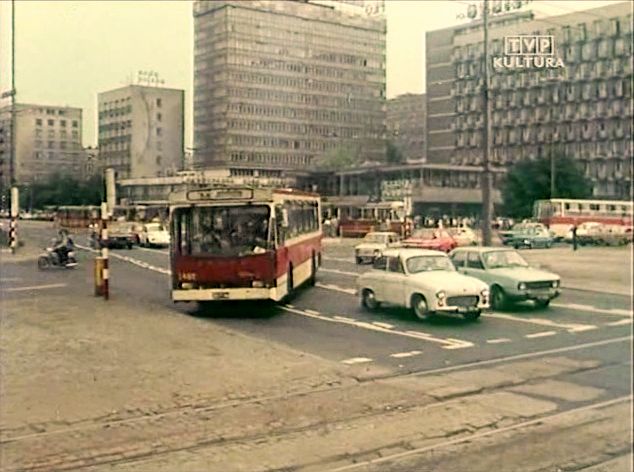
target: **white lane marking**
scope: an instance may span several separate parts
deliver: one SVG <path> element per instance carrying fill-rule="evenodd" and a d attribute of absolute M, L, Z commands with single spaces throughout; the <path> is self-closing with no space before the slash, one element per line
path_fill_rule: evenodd
<path fill-rule="evenodd" d="M 336 285 L 330 284 L 325 284 L 318 282 L 315 285 L 315 286 L 322 289 L 335 291 L 348 294 L 349 295 L 354 295 L 356 294 L 356 290 L 347 288 L 340 287 Z"/>
<path fill-rule="evenodd" d="M 284 311 L 299 315 L 318 319 L 324 321 L 343 324 L 358 328 L 411 338 L 434 343 L 441 344 L 443 349 L 458 349 L 472 347 L 474 344 L 470 342 L 456 339 L 450 339 L 438 338 L 428 334 L 415 331 L 401 331 L 380 327 L 368 322 L 364 322 L 345 317 L 337 316 L 332 317 L 328 316 L 311 314 L 304 310 L 300 310 L 295 308 L 291 308 L 287 305 L 281 307 Z"/>
<path fill-rule="evenodd" d="M 323 260 L 334 261 L 339 262 L 343 262 L 352 264 L 356 264 L 356 262 L 352 259 L 341 258 L 331 257 L 322 257 Z"/>
<path fill-rule="evenodd" d="M 56 284 L 51 284 L 32 286 L 18 287 L 6 288 L 2 289 L 3 291 L 10 292 L 30 291 L 35 290 L 42 290 L 56 288 L 66 287 L 68 285 L 64 283 L 58 283 Z"/>
<path fill-rule="evenodd" d="M 493 344 L 506 343 L 511 342 L 511 339 L 507 338 L 496 338 L 494 339 L 490 339 L 486 341 L 489 344 Z"/>
<path fill-rule="evenodd" d="M 357 277 L 358 276 L 362 274 L 355 272 L 342 271 L 337 269 L 328 269 L 321 267 L 320 266 L 319 271 L 320 271 L 342 275 Z"/>
<path fill-rule="evenodd" d="M 496 312 L 497 313 L 491 313 L 483 314 L 482 316 L 499 319 L 546 326 L 553 328 L 558 328 L 567 330 L 569 332 L 581 332 L 596 329 L 598 326 L 593 325 L 570 323 L 558 323 L 549 319 L 530 317 L 531 318 L 512 315 L 512 314 Z"/>
<path fill-rule="evenodd" d="M 565 411 L 552 414 L 498 428 L 429 445 L 392 454 L 384 455 L 380 457 L 362 461 L 338 467 L 334 469 L 330 469 L 329 472 L 340 472 L 364 468 L 370 465 L 393 461 L 406 457 L 421 454 L 430 451 L 444 448 L 467 442 L 472 442 L 478 439 L 496 435 L 519 429 L 524 430 L 530 426 L 542 424 L 549 420 L 557 419 L 586 411 L 604 408 L 613 405 L 625 402 L 631 402 L 634 396 L 632 395 L 627 395 Z"/>
<path fill-rule="evenodd" d="M 619 326 L 633 323 L 633 320 L 631 319 L 624 319 L 622 320 L 621 320 L 614 322 L 607 323 L 606 326 Z"/>
<path fill-rule="evenodd" d="M 372 358 L 357 357 L 356 358 L 352 358 L 341 361 L 341 363 L 350 365 L 354 364 L 372 362 Z"/>
<path fill-rule="evenodd" d="M 393 329 L 394 327 L 395 326 L 388 323 L 377 322 L 373 322 L 371 323 L 375 325 L 386 329 Z"/>
<path fill-rule="evenodd" d="M 633 317 L 634 313 L 630 310 L 622 309 L 603 309 L 588 305 L 574 304 L 552 303 L 549 305 L 553 307 L 572 309 L 575 309 L 580 311 L 584 311 L 601 314 L 620 316 L 626 316 Z"/>
<path fill-rule="evenodd" d="M 137 247 L 136 249 L 143 251 L 155 253 L 159 253 L 165 255 L 165 256 L 169 256 L 169 251 L 142 247 Z"/>
<path fill-rule="evenodd" d="M 317 311 L 316 310 L 306 309 L 305 309 L 306 312 L 312 314 L 318 315 L 321 313 Z"/>
<path fill-rule="evenodd" d="M 526 338 L 537 338 L 551 336 L 555 335 L 558 333 L 555 331 L 543 331 L 545 332 L 541 332 L 530 334 L 525 335 Z"/>
<path fill-rule="evenodd" d="M 423 352 L 421 351 L 415 350 L 413 351 L 405 352 L 390 354 L 390 357 L 395 358 L 403 358 L 416 356 L 421 354 Z"/>

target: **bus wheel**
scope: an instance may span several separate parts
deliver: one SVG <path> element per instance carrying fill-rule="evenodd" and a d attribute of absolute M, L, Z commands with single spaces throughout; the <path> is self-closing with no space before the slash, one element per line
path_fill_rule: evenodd
<path fill-rule="evenodd" d="M 290 299 L 291 296 L 293 291 L 294 286 L 293 277 L 293 267 L 291 263 L 288 268 L 287 277 L 287 290 L 286 299 Z"/>
<path fill-rule="evenodd" d="M 309 280 L 309 284 L 313 287 L 316 283 L 317 263 L 317 259 L 314 253 L 313 252 L 311 259 L 311 274 Z"/>

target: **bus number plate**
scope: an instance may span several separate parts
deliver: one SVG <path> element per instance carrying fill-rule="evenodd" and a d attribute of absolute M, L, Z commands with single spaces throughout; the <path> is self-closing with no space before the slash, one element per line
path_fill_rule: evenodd
<path fill-rule="evenodd" d="M 215 292 L 217 293 L 213 293 L 213 299 L 217 300 L 224 299 L 228 299 L 229 297 L 229 292 Z"/>

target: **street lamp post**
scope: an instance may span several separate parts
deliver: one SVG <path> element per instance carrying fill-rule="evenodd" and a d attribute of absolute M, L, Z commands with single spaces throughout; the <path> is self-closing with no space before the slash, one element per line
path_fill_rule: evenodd
<path fill-rule="evenodd" d="M 482 13 L 484 36 L 483 53 L 484 57 L 483 78 L 483 106 L 484 110 L 483 129 L 483 141 L 484 146 L 483 161 L 482 196 L 482 232 L 483 244 L 487 246 L 491 245 L 492 241 L 491 223 L 493 211 L 492 196 L 492 188 L 490 162 L 490 155 L 492 132 L 491 133 L 490 106 L 489 62 L 488 41 L 488 30 L 489 0 L 484 0 Z"/>

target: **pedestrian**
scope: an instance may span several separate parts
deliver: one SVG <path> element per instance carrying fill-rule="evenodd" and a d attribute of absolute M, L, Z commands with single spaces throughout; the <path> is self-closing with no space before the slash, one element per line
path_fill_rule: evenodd
<path fill-rule="evenodd" d="M 577 226 L 578 225 L 574 224 L 572 230 L 572 234 L 573 250 L 576 251 L 577 249 Z"/>

